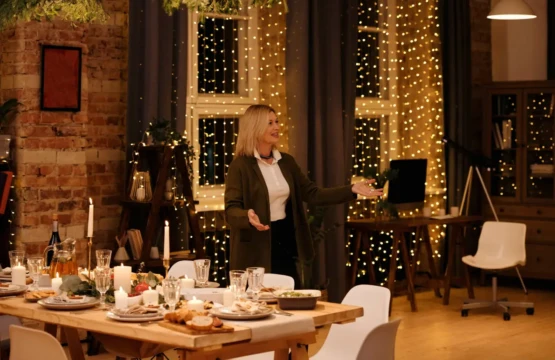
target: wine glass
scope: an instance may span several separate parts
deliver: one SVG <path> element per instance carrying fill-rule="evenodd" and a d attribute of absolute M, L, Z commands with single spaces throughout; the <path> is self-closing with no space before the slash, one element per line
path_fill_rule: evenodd
<path fill-rule="evenodd" d="M 210 260 L 208 259 L 196 259 L 198 260 L 194 260 L 195 272 L 196 276 L 196 280 L 198 283 L 199 287 L 203 287 L 207 286 L 209 276 L 210 264 Z"/>
<path fill-rule="evenodd" d="M 265 269 L 262 267 L 248 267 L 247 270 L 247 275 L 249 288 L 253 294 L 252 296 L 254 301 L 259 301 L 259 294 L 263 286 L 264 273 Z"/>
<path fill-rule="evenodd" d="M 96 250 L 97 267 L 102 268 L 109 268 L 110 266 L 110 262 L 111 258 L 112 250 L 104 249 L 103 249 Z"/>
<path fill-rule="evenodd" d="M 247 275 L 246 271 L 242 270 L 231 270 L 230 273 L 230 283 L 235 293 L 235 300 L 239 300 L 246 289 L 247 279 Z"/>
<path fill-rule="evenodd" d="M 32 256 L 27 259 L 27 261 L 28 269 L 33 280 L 33 284 L 32 287 L 34 290 L 38 290 L 38 281 L 39 277 L 43 270 L 44 266 L 44 258 L 41 256 Z"/>
<path fill-rule="evenodd" d="M 10 265 L 12 268 L 19 265 L 24 265 L 25 253 L 25 251 L 19 250 L 11 250 L 13 251 L 9 251 Z"/>
<path fill-rule="evenodd" d="M 169 311 L 171 312 L 175 311 L 175 307 L 179 300 L 181 295 L 180 292 L 180 281 L 174 278 L 164 279 L 162 287 L 163 287 L 164 300 L 167 303 L 169 307 Z"/>
<path fill-rule="evenodd" d="M 101 297 L 100 298 L 100 309 L 106 309 L 105 296 L 106 292 L 109 290 L 111 283 L 111 272 L 110 268 L 98 267 L 94 270 L 96 288 L 100 293 Z"/>

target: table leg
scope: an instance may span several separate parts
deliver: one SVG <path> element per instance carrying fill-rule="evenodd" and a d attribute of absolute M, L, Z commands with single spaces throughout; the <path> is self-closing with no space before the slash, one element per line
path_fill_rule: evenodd
<path fill-rule="evenodd" d="M 416 275 L 416 272 L 420 255 L 420 251 L 422 243 L 422 241 L 420 240 L 422 236 L 422 232 L 421 227 L 417 227 L 416 230 L 415 234 L 416 240 L 415 253 L 412 262 L 412 273 L 413 279 Z"/>
<path fill-rule="evenodd" d="M 410 299 L 411 306 L 411 310 L 416 313 L 417 308 L 415 296 L 415 292 L 412 274 L 410 267 L 410 263 L 408 251 L 405 239 L 402 232 L 394 232 L 394 236 L 397 240 L 396 241 L 400 242 L 401 249 L 401 253 L 403 265 L 405 269 L 405 273 L 407 281 L 408 291 Z"/>
<path fill-rule="evenodd" d="M 428 226 L 424 226 L 423 231 L 423 237 L 424 245 L 426 249 L 428 265 L 430 269 L 431 276 L 435 281 L 434 291 L 436 297 L 441 298 L 442 296 L 440 290 L 440 286 L 439 284 L 440 280 L 436 265 L 433 256 L 433 251 L 432 249 Z"/>
<path fill-rule="evenodd" d="M 44 326 L 44 331 L 48 333 L 54 337 L 57 338 L 57 334 L 58 326 L 55 324 L 45 323 Z"/>
<path fill-rule="evenodd" d="M 274 360 L 288 360 L 289 356 L 289 349 L 279 349 L 274 352 Z"/>
<path fill-rule="evenodd" d="M 362 233 L 359 229 L 355 230 L 355 246 L 353 254 L 353 260 L 351 268 L 351 287 L 354 287 L 356 283 L 356 278 L 358 270 L 358 256 L 360 251 L 360 247 L 361 243 Z"/>
<path fill-rule="evenodd" d="M 453 270 L 455 259 L 455 252 L 456 240 L 454 236 L 453 231 L 449 239 L 448 260 L 446 269 L 445 274 L 445 287 L 444 291 L 443 304 L 447 305 L 449 304 L 451 283 Z"/>
<path fill-rule="evenodd" d="M 388 277 L 388 287 L 392 295 L 393 298 L 395 283 L 394 285 L 395 281 L 397 266 L 397 259 L 398 243 L 398 239 L 394 232 L 394 235 L 392 241 L 393 242 L 390 263 L 390 267 Z"/>
<path fill-rule="evenodd" d="M 301 344 L 297 344 L 296 347 L 291 348 L 291 359 L 294 360 L 307 360 L 309 359 L 308 354 L 307 347 Z"/>
<path fill-rule="evenodd" d="M 77 328 L 65 327 L 65 326 L 61 328 L 65 333 L 68 344 L 69 351 L 71 356 L 71 360 L 85 360 L 83 349 L 81 344 Z"/>
<path fill-rule="evenodd" d="M 467 288 L 469 298 L 473 299 L 475 298 L 472 284 L 469 271 L 469 267 L 463 262 L 463 271 L 465 279 L 465 283 Z M 466 255 L 466 244 L 465 233 L 461 226 L 456 226 L 457 230 L 458 237 L 457 241 L 461 249 L 461 255 L 464 256 Z"/>

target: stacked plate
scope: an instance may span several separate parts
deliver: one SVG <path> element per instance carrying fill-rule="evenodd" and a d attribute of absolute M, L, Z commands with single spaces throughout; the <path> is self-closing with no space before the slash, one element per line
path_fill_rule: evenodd
<path fill-rule="evenodd" d="M 23 285 L 5 284 L 3 284 L 8 286 L 4 286 L 0 287 L 0 297 L 11 296 L 19 295 L 23 293 L 27 290 L 27 286 Z"/>
<path fill-rule="evenodd" d="M 54 296 L 38 301 L 38 304 L 48 309 L 53 310 L 79 310 L 91 308 L 95 306 L 99 303 L 99 299 L 92 297 L 85 296 L 79 299 L 73 299 L 63 296 Z"/>
<path fill-rule="evenodd" d="M 127 313 L 116 310 L 113 310 L 107 313 L 107 317 L 113 320 L 124 322 L 145 322 L 161 320 L 165 317 L 164 316 L 162 309 L 157 309 L 159 310 L 155 312 L 139 313 Z"/>

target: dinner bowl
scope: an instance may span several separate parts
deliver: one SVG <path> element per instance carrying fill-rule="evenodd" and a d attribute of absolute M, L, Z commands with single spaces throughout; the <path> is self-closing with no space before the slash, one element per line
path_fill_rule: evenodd
<path fill-rule="evenodd" d="M 318 300 L 321 296 L 321 292 L 318 290 L 285 290 L 283 291 L 275 292 L 275 293 L 279 308 L 282 310 L 311 310 L 315 308 Z"/>

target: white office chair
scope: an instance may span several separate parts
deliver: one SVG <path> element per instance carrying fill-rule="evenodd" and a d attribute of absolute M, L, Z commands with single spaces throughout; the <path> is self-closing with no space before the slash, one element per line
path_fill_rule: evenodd
<path fill-rule="evenodd" d="M 52 360 L 67 360 L 67 357 L 61 345 L 55 337 L 43 331 L 37 330 L 15 325 L 10 325 L 10 337 L 11 341 L 10 360 L 27 360 L 31 359 Z"/>
<path fill-rule="evenodd" d="M 395 356 L 395 348 L 396 336 L 401 320 L 397 319 L 377 326 L 367 335 L 358 353 L 356 360 L 394 360 Z"/>
<path fill-rule="evenodd" d="M 295 288 L 295 282 L 293 278 L 289 276 L 285 275 L 269 273 L 265 273 L 263 281 L 264 286 L 268 288 L 275 288 L 275 287 L 287 289 L 291 289 L 291 290 Z"/>
<path fill-rule="evenodd" d="M 346 324 L 333 324 L 323 346 L 317 354 L 310 359 L 317 360 L 334 360 L 339 359 L 350 360 L 366 358 L 360 357 L 365 346 L 365 342 L 373 340 L 367 336 L 378 326 L 388 322 L 390 298 L 390 291 L 384 287 L 369 285 L 359 285 L 352 288 L 343 299 L 342 304 L 354 305 L 363 307 L 364 311 L 363 317 L 359 318 L 354 322 Z"/>
<path fill-rule="evenodd" d="M 193 261 L 187 260 L 183 260 L 176 263 L 171 266 L 168 272 L 168 277 L 173 277 L 178 278 L 181 276 L 186 276 L 192 279 L 196 279 L 196 273 Z"/>
<path fill-rule="evenodd" d="M 462 258 L 462 261 L 467 265 L 486 270 L 500 270 L 514 267 L 518 274 L 525 292 L 527 293 L 525 286 L 517 266 L 524 266 L 526 262 L 525 240 L 526 236 L 526 225 L 521 223 L 499 222 L 485 222 L 480 235 L 477 252 L 474 256 L 469 255 Z M 534 304 L 530 302 L 510 302 L 505 299 L 497 299 L 497 277 L 495 273 L 492 279 L 493 301 L 486 301 L 471 299 L 467 299 L 462 306 L 461 316 L 466 317 L 470 309 L 485 308 L 502 308 L 504 320 L 510 320 L 509 308 L 513 307 L 526 308 L 527 315 L 533 315 L 534 311 Z"/>
<path fill-rule="evenodd" d="M 9 357 L 7 356 L 10 346 L 10 340 L 9 331 L 10 325 L 21 325 L 20 319 L 16 317 L 8 315 L 1 315 L 0 318 L 0 359 L 6 359 Z"/>

